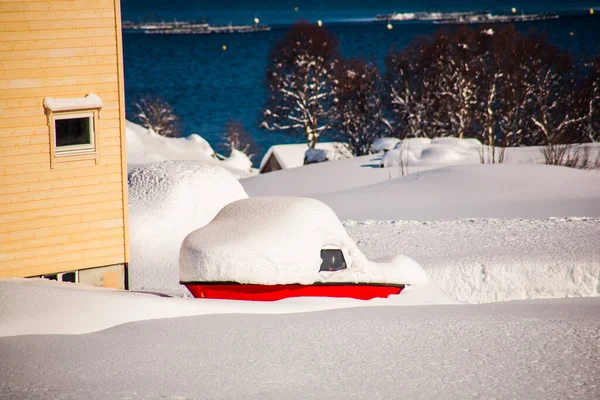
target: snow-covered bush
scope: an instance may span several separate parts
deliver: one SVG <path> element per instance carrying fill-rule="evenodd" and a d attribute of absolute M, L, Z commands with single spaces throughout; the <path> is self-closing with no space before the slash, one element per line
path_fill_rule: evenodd
<path fill-rule="evenodd" d="M 129 215 L 131 259 L 129 269 L 131 290 L 154 290 L 178 293 L 186 293 L 178 283 L 177 269 L 180 245 L 187 234 L 209 223 L 222 207 L 233 201 L 248 197 L 237 179 L 224 169 L 212 163 L 197 161 L 167 161 L 158 163 L 148 164 L 129 173 Z"/>
<path fill-rule="evenodd" d="M 257 145 L 254 139 L 245 128 L 241 122 L 237 121 L 231 121 L 227 123 L 223 140 L 232 157 L 235 149 L 236 151 L 243 153 L 251 160 L 255 154 Z"/>
<path fill-rule="evenodd" d="M 543 158 L 542 162 L 547 165 L 553 165 L 583 169 L 600 169 L 600 151 L 595 151 L 595 155 L 592 154 L 591 148 L 585 145 L 561 144 L 549 144 L 540 148 L 540 152 Z"/>

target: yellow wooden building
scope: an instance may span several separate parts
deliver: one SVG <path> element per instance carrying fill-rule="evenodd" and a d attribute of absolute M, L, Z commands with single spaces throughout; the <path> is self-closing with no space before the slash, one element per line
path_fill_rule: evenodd
<path fill-rule="evenodd" d="M 127 182 L 121 25 L 119 0 L 0 0 L 0 278 L 44 276 L 54 279 L 87 283 L 111 287 L 126 287 L 128 256 L 127 201 Z"/>

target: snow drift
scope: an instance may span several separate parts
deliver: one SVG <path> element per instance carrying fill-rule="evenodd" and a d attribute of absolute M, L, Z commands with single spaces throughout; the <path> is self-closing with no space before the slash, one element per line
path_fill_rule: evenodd
<path fill-rule="evenodd" d="M 391 252 L 400 251 L 414 259 L 425 269 L 433 285 L 448 296 L 459 301 L 471 303 L 482 303 L 530 299 L 584 297 L 600 296 L 600 218 L 572 218 L 524 219 L 474 219 L 447 221 L 346 221 L 345 226 L 351 237 L 358 242 L 368 257 L 376 258 L 385 256 Z"/>
<path fill-rule="evenodd" d="M 385 220 L 423 220 L 477 218 L 537 218 L 583 216 L 600 217 L 600 173 L 556 166 L 525 164 L 476 164 L 449 167 L 417 173 L 367 186 L 315 196 L 331 207 L 341 219 L 364 220 L 368 219 Z"/>
<path fill-rule="evenodd" d="M 404 166 L 409 173 L 411 169 L 421 169 L 427 166 L 465 164 L 473 164 L 480 163 L 479 152 L 482 147 L 482 143 L 475 139 L 461 139 L 449 137 L 431 139 L 423 138 L 411 138 L 405 139 L 396 144 L 394 148 L 382 155 L 380 165 L 387 168 Z"/>
<path fill-rule="evenodd" d="M 405 256 L 396 256 L 388 263 L 379 264 L 367 260 L 347 234 L 334 212 L 324 204 L 314 199 L 290 197 L 265 197 L 240 200 L 225 206 L 210 224 L 193 232 L 186 237 L 181 247 L 180 258 L 180 280 L 184 282 L 229 281 L 259 284 L 311 284 L 317 282 L 355 282 L 423 284 L 427 283 L 426 275 L 417 263 Z M 334 272 L 320 272 L 321 259 L 320 251 L 325 248 L 342 249 L 348 268 Z"/>
<path fill-rule="evenodd" d="M 187 316 L 219 314 L 287 314 L 355 307 L 388 306 L 397 305 L 406 306 L 444 304 L 456 304 L 456 302 L 446 297 L 430 285 L 406 287 L 400 295 L 393 295 L 385 299 L 375 299 L 366 301 L 346 298 L 328 298 L 326 302 L 321 298 L 291 298 L 273 302 L 235 301 L 206 299 L 172 298 L 146 293 L 139 293 L 102 288 L 87 285 L 28 278 L 0 279 L 0 337 L 23 335 L 66 334 L 82 334 L 94 332 L 130 322 Z"/>
<path fill-rule="evenodd" d="M 131 258 L 130 265 L 130 288 L 136 290 L 156 290 L 180 293 L 186 292 L 178 283 L 177 269 L 179 248 L 185 236 L 194 230 L 207 224 L 227 203 L 247 197 L 246 193 L 234 176 L 222 168 L 214 164 L 200 161 L 166 161 L 160 163 L 148 164 L 131 172 L 129 176 L 129 209 Z"/>
<path fill-rule="evenodd" d="M 176 138 L 165 137 L 157 134 L 153 131 L 131 122 L 127 120 L 126 125 L 127 153 L 127 161 L 129 171 L 149 163 L 172 160 L 193 160 L 202 161 L 218 165 L 226 169 L 237 178 L 246 177 L 257 174 L 258 170 L 252 168 L 252 162 L 245 154 L 234 149 L 230 157 L 222 160 L 218 158 L 210 144 L 198 134 L 192 134 L 186 137 Z"/>

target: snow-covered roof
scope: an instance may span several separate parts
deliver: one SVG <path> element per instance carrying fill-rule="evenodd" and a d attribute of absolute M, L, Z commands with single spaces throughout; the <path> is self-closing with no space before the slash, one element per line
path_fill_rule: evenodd
<path fill-rule="evenodd" d="M 179 262 L 180 268 L 180 280 L 184 282 L 199 282 L 232 281 L 242 283 L 267 284 L 311 284 L 317 282 L 366 282 L 419 284 L 427 282 L 427 278 L 421 267 L 413 260 L 404 256 L 397 256 L 390 263 L 380 264 L 367 260 L 348 235 L 334 212 L 322 202 L 313 199 L 296 197 L 255 197 L 237 201 L 225 206 L 209 224 L 193 232 L 186 237 L 181 247 Z M 321 250 L 327 248 L 340 249 L 344 255 L 348 269 L 334 272 L 321 272 Z"/>
<path fill-rule="evenodd" d="M 43 103 L 45 108 L 53 112 L 64 111 L 82 110 L 99 109 L 103 107 L 103 102 L 101 98 L 94 93 L 89 93 L 86 97 L 76 98 L 45 98 Z"/>
<path fill-rule="evenodd" d="M 233 201 L 248 197 L 236 178 L 223 168 L 212 163 L 199 161 L 165 161 L 160 163 L 147 164 L 129 173 L 129 214 L 131 243 L 130 282 L 132 288 L 173 292 L 183 291 L 179 284 L 177 271 L 179 247 L 187 234 L 209 223 L 222 207 Z M 158 281 L 160 286 L 156 287 Z"/>
<path fill-rule="evenodd" d="M 305 152 L 309 149 L 309 145 L 305 144 L 284 144 L 271 146 L 261 161 L 260 169 L 262 169 L 273 154 L 276 158 L 283 170 L 302 166 L 304 163 Z M 343 143 L 337 142 L 325 142 L 316 144 L 315 149 L 324 150 L 328 152 L 328 159 L 331 160 L 343 159 L 352 157 L 352 155 Z"/>

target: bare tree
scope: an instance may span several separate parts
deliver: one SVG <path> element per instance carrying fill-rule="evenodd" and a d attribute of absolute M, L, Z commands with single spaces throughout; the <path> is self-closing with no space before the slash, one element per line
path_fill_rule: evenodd
<path fill-rule="evenodd" d="M 477 55 L 477 38 L 476 33 L 465 26 L 461 26 L 453 35 L 439 33 L 435 43 L 438 53 L 436 62 L 439 73 L 437 83 L 439 93 L 443 107 L 447 111 L 448 135 L 463 138 L 472 123 L 478 102 L 479 89 L 478 80 L 481 69 L 477 65 L 479 59 Z"/>
<path fill-rule="evenodd" d="M 585 139 L 586 139 L 592 142 L 598 142 L 600 139 L 600 55 L 599 55 L 585 63 L 585 67 L 587 68 L 587 77 L 584 81 L 580 91 L 579 92 L 582 97 L 582 105 L 585 109 L 585 121 L 584 125 Z"/>
<path fill-rule="evenodd" d="M 225 133 L 223 139 L 225 145 L 230 152 L 233 149 L 237 150 L 247 155 L 249 159 L 252 159 L 256 152 L 257 145 L 254 139 L 245 128 L 240 121 L 230 121 L 226 124 Z"/>
<path fill-rule="evenodd" d="M 392 130 L 391 125 L 384 115 L 383 83 L 377 67 L 362 60 L 356 59 L 351 59 L 340 64 L 335 77 L 335 90 L 336 94 L 332 126 L 355 156 L 370 154 L 372 145 L 375 139 Z"/>
<path fill-rule="evenodd" d="M 322 27 L 304 22 L 299 22 L 273 47 L 270 53 L 266 75 L 269 97 L 263 114 L 264 120 L 262 127 L 271 130 L 278 130 L 305 137 L 310 148 L 314 148 L 322 135 L 331 128 L 330 124 L 333 101 L 333 76 L 338 60 L 338 43 L 334 35 Z"/>
<path fill-rule="evenodd" d="M 178 137 L 182 135 L 180 124 L 180 119 L 170 104 L 160 97 L 147 95 L 133 104 L 136 111 L 135 121 L 139 123 L 146 128 L 151 129 L 157 134 L 168 137 Z"/>
<path fill-rule="evenodd" d="M 530 40 L 530 58 L 525 67 L 529 69 L 529 78 L 525 81 L 531 100 L 532 108 L 531 119 L 535 128 L 528 139 L 531 144 L 556 144 L 570 142 L 578 135 L 578 131 L 585 118 L 580 107 L 572 107 L 576 102 L 576 89 L 574 83 L 574 64 L 571 58 L 570 54 L 547 43 L 544 37 L 538 37 L 537 40 Z"/>
<path fill-rule="evenodd" d="M 523 137 L 530 127 L 530 97 L 525 82 L 530 71 L 527 67 L 529 56 L 529 49 L 528 38 L 517 32 L 513 25 L 509 25 L 495 32 L 493 42 L 493 70 L 501 73 L 500 81 L 497 87 L 497 101 L 496 105 L 497 127 L 496 137 L 500 138 L 502 146 L 517 146 L 522 144 Z"/>
<path fill-rule="evenodd" d="M 412 137 L 431 137 L 431 131 L 427 129 L 428 121 L 428 106 L 431 102 L 427 95 L 431 95 L 432 91 L 427 90 L 429 83 L 425 78 L 428 74 L 428 67 L 425 55 L 430 45 L 430 38 L 421 37 L 411 43 L 402 51 L 391 51 L 386 58 L 386 84 L 389 88 L 389 105 L 394 114 L 399 131 L 397 135 L 401 138 Z"/>

